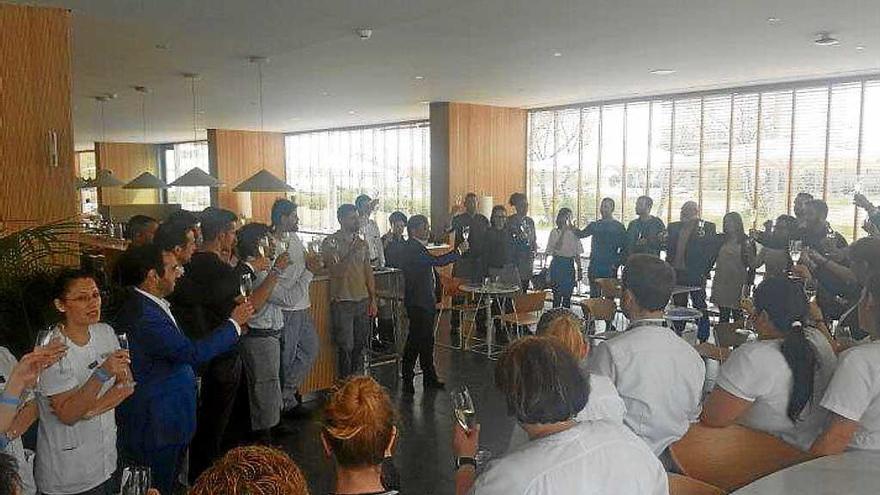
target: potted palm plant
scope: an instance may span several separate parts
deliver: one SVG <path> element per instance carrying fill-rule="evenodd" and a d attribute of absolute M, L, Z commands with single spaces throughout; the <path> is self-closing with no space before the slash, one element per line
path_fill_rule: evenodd
<path fill-rule="evenodd" d="M 78 264 L 79 248 L 76 236 L 85 230 L 79 220 L 63 220 L 46 224 L 14 231 L 0 231 L 0 343 L 19 356 L 32 347 L 37 332 L 51 322 L 53 315 L 50 298 L 50 293 L 54 274 L 59 268 Z"/>

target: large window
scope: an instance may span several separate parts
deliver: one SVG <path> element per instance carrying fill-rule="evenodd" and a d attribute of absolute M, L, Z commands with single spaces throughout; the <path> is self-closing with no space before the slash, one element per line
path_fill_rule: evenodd
<path fill-rule="evenodd" d="M 340 204 L 352 203 L 359 194 L 367 194 L 380 200 L 375 218 L 383 231 L 387 226 L 387 216 L 397 209 L 408 215 L 430 213 L 430 134 L 427 122 L 394 125 L 322 131 L 294 134 L 286 137 L 286 174 L 289 184 L 295 188 L 301 224 L 305 230 L 331 231 L 337 229 L 336 210 Z"/>
<path fill-rule="evenodd" d="M 609 196 L 617 201 L 617 217 L 626 223 L 633 218 L 635 197 L 645 193 L 654 198 L 654 213 L 667 222 L 678 220 L 678 211 L 686 200 L 699 202 L 703 217 L 719 224 L 726 211 L 739 211 L 748 229 L 790 211 L 795 194 L 803 190 L 829 202 L 831 227 L 851 239 L 858 238 L 861 219 L 851 201 L 857 187 L 876 200 L 880 192 L 880 158 L 876 137 L 880 128 L 880 76 L 860 80 L 834 81 L 736 89 L 698 94 L 662 96 L 619 102 L 599 103 L 532 111 L 529 116 L 529 191 L 533 215 L 541 230 L 550 230 L 557 210 L 564 206 L 574 209 L 581 225 L 597 217 L 599 200 Z"/>
<path fill-rule="evenodd" d="M 91 150 L 76 152 L 75 157 L 75 161 L 79 177 L 84 180 L 90 180 L 95 178 L 96 174 L 96 169 L 95 152 Z M 97 212 L 97 189 L 93 187 L 79 189 L 80 203 L 82 213 L 93 213 Z"/>
<path fill-rule="evenodd" d="M 169 184 L 197 166 L 207 173 L 209 169 L 208 145 L 206 141 L 196 141 L 163 146 L 162 151 L 162 158 L 165 180 Z M 183 209 L 194 211 L 200 211 L 211 205 L 210 187 L 172 187 L 166 190 L 168 204 L 180 204 Z"/>

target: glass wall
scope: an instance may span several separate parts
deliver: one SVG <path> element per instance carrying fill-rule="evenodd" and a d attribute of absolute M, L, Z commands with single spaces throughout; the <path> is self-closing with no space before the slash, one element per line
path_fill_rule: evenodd
<path fill-rule="evenodd" d="M 857 81 L 834 81 L 765 88 L 741 88 L 694 95 L 662 96 L 624 102 L 599 103 L 533 111 L 529 114 L 528 187 L 533 216 L 542 230 L 549 230 L 559 207 L 572 207 L 581 225 L 597 217 L 599 200 L 605 196 L 617 200 L 617 217 L 626 223 L 634 217 L 634 199 L 645 193 L 654 198 L 654 213 L 667 222 L 677 220 L 679 208 L 689 199 L 700 203 L 703 217 L 719 224 L 726 211 L 740 211 L 748 229 L 790 211 L 795 194 L 803 190 L 829 202 L 831 226 L 849 239 L 858 238 L 862 219 L 851 202 L 856 186 L 876 201 L 880 195 L 880 153 L 876 137 L 880 131 L 880 77 Z"/>
<path fill-rule="evenodd" d="M 170 183 L 197 166 L 207 173 L 209 172 L 209 158 L 207 141 L 198 141 L 168 145 L 161 147 L 161 156 L 166 184 Z M 183 209 L 194 211 L 200 211 L 211 205 L 210 187 L 171 187 L 166 190 L 166 203 L 175 204 L 180 204 Z"/>
<path fill-rule="evenodd" d="M 388 227 L 387 216 L 398 209 L 408 215 L 419 214 L 430 216 L 430 130 L 427 122 L 420 122 L 350 129 L 342 129 L 302 133 L 285 136 L 286 174 L 289 184 L 296 189 L 295 197 L 299 207 L 300 222 L 304 230 L 327 231 L 337 230 L 336 211 L 339 205 L 352 202 L 361 193 L 380 199 L 375 218 L 383 232 Z"/>
<path fill-rule="evenodd" d="M 96 164 L 95 153 L 92 149 L 87 151 L 80 151 L 75 153 L 75 161 L 79 177 L 85 180 L 90 180 L 95 178 L 96 174 Z M 93 213 L 97 212 L 97 189 L 93 187 L 88 188 L 83 188 L 79 189 L 81 213 Z"/>

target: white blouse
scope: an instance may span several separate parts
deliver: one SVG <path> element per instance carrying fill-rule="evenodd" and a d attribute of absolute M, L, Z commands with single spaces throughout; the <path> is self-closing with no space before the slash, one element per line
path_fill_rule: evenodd
<path fill-rule="evenodd" d="M 852 348 L 841 354 L 837 369 L 820 404 L 826 409 L 850 420 L 858 422 L 859 426 L 849 446 L 854 449 L 869 450 L 880 450 L 880 341 Z"/>
<path fill-rule="evenodd" d="M 584 252 L 583 245 L 571 229 L 562 230 L 558 228 L 554 228 L 550 233 L 548 240 L 546 252 L 547 255 L 569 258 L 575 258 Z M 559 240 L 562 235 L 561 243 Z"/>
<path fill-rule="evenodd" d="M 729 393 L 741 399 L 752 402 L 751 408 L 737 421 L 744 426 L 771 434 L 804 451 L 808 450 L 823 429 L 828 413 L 818 405 L 837 366 L 837 358 L 827 338 L 819 331 L 813 328 L 805 328 L 806 337 L 816 350 L 819 364 L 814 380 L 814 399 L 807 403 L 796 423 L 789 419 L 787 412 L 793 379 L 792 372 L 781 352 L 782 339 L 759 341 L 745 344 L 736 349 L 722 365 L 717 385 Z"/>
<path fill-rule="evenodd" d="M 37 399 L 40 417 L 37 445 L 36 472 L 37 485 L 42 493 L 53 495 L 80 493 L 93 489 L 108 480 L 117 468 L 116 433 L 115 412 L 111 410 L 90 419 L 83 419 L 70 426 L 65 424 L 53 413 L 50 397 L 78 388 L 88 381 L 97 367 L 112 353 L 120 348 L 112 327 L 102 322 L 89 326 L 90 340 L 85 346 L 78 346 L 68 340 L 68 350 L 63 359 L 41 373 Z M 101 395 L 111 388 L 116 380 L 110 379 L 102 388 Z"/>
<path fill-rule="evenodd" d="M 14 440 L 10 442 L 2 452 L 10 455 L 16 459 L 18 466 L 18 473 L 22 483 L 22 495 L 31 495 L 35 494 L 36 490 L 34 479 L 33 468 L 34 457 L 32 452 L 24 448 L 20 436 Z M 14 368 L 18 363 L 14 356 L 4 347 L 0 347 L 0 387 L 0 394 L 4 391 Z M 21 398 L 25 401 L 25 396 Z"/>

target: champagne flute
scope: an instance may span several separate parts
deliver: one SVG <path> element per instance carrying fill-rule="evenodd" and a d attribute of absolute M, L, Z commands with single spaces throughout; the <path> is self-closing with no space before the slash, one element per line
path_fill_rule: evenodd
<path fill-rule="evenodd" d="M 146 495 L 151 485 L 151 471 L 149 467 L 141 466 L 130 466 L 123 469 L 121 495 Z"/>
<path fill-rule="evenodd" d="M 253 292 L 253 280 L 250 274 L 243 274 L 241 277 L 239 289 L 240 289 L 240 294 L 246 299 L 250 297 Z"/>
<path fill-rule="evenodd" d="M 791 240 L 789 244 L 789 253 L 792 261 L 795 265 L 799 262 L 803 249 L 802 240 Z"/>
<path fill-rule="evenodd" d="M 120 349 L 128 351 L 130 349 L 130 345 L 127 333 L 121 333 L 117 335 L 117 339 L 119 343 Z M 128 382 L 120 384 L 120 386 L 133 388 L 135 386 L 135 382 L 133 380 L 129 380 Z"/>
<path fill-rule="evenodd" d="M 475 408 L 468 388 L 465 384 L 455 388 L 451 393 L 451 398 L 455 416 L 459 424 L 466 432 L 470 432 L 476 423 Z"/>
<path fill-rule="evenodd" d="M 462 239 L 466 242 L 467 242 L 469 238 L 470 228 L 469 226 L 464 226 L 462 229 Z"/>

